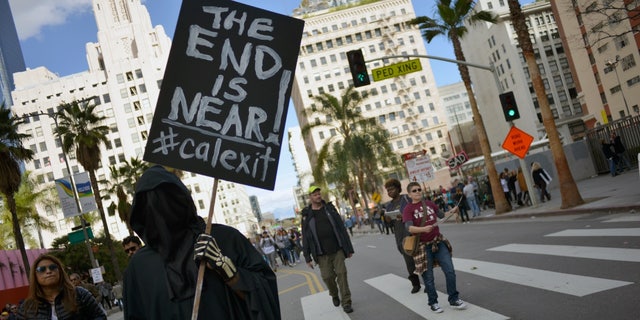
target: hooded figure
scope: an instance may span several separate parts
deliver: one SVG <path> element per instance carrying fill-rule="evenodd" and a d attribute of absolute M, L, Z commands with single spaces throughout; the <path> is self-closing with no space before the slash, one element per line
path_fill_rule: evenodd
<path fill-rule="evenodd" d="M 130 219 L 131 227 L 143 240 L 146 245 L 137 251 L 130 261 L 125 273 L 123 298 L 125 319 L 187 319 L 191 317 L 197 279 L 198 266 L 194 260 L 194 244 L 199 235 L 205 231 L 205 221 L 199 216 L 188 190 L 178 177 L 157 164 L 146 171 L 137 183 Z M 202 293 L 198 315 L 198 319 L 280 319 L 279 302 L 275 275 L 249 241 L 235 229 L 224 225 L 213 224 L 210 233 L 216 239 L 222 253 L 234 263 L 237 270 L 233 284 L 224 282 L 218 274 L 209 269 L 205 271 Z"/>

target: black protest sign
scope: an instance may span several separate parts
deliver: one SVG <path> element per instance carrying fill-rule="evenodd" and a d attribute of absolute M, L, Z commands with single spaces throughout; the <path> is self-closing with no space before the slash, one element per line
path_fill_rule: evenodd
<path fill-rule="evenodd" d="M 200 0 L 183 1 L 144 156 L 144 160 L 201 174 L 270 190 L 274 188 L 289 101 L 304 23 L 300 20 L 230 1 Z"/>

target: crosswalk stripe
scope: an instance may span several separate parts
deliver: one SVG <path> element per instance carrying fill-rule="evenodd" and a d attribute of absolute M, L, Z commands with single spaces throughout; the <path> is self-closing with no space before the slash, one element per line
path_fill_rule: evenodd
<path fill-rule="evenodd" d="M 629 215 L 615 218 L 606 220 L 601 222 L 607 223 L 618 222 L 640 222 L 640 214 L 635 214 L 633 215 Z"/>
<path fill-rule="evenodd" d="M 492 251 L 511 252 L 527 254 L 537 254 L 558 256 L 569 257 L 619 261 L 634 262 L 640 262 L 640 249 L 609 248 L 603 247 L 572 246 L 558 245 L 543 245 L 521 244 L 510 244 L 488 249 L 487 250 Z"/>
<path fill-rule="evenodd" d="M 602 236 L 600 237 L 613 236 L 640 236 L 640 228 L 611 228 L 609 229 L 569 229 L 554 233 L 546 235 L 544 236 L 549 237 L 587 237 Z"/>
<path fill-rule="evenodd" d="M 314 320 L 337 319 L 349 320 L 350 318 L 342 309 L 341 307 L 335 307 L 332 302 L 332 299 L 329 295 L 328 291 L 325 291 L 307 296 L 301 298 L 301 302 L 303 311 L 304 319 L 307 320 Z"/>
<path fill-rule="evenodd" d="M 457 271 L 468 273 L 488 278 L 541 289 L 582 297 L 594 293 L 632 284 L 633 282 L 620 281 L 548 271 L 536 269 L 469 259 L 453 258 L 454 266 Z"/>
<path fill-rule="evenodd" d="M 378 277 L 365 280 L 366 283 L 386 294 L 425 319 L 432 319 L 451 320 L 462 319 L 489 320 L 510 319 L 502 315 L 469 303 L 465 301 L 468 306 L 466 310 L 457 310 L 449 309 L 446 302 L 440 304 L 446 311 L 440 314 L 435 314 L 430 311 L 426 294 L 411 294 L 409 291 L 409 283 L 406 279 L 394 274 L 386 274 Z M 447 297 L 446 293 L 438 292 L 439 297 Z"/>

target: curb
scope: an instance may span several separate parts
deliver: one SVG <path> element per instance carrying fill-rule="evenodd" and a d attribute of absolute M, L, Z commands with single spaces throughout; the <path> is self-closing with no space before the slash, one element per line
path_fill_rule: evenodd
<path fill-rule="evenodd" d="M 632 212 L 634 213 L 640 211 L 640 206 L 636 205 L 628 205 L 626 206 L 611 207 L 591 208 L 572 208 L 561 210 L 563 209 L 550 209 L 549 211 L 539 212 L 528 212 L 516 213 L 510 212 L 502 214 L 494 214 L 490 216 L 482 217 L 477 217 L 473 220 L 479 221 L 498 220 L 506 219 L 523 218 L 554 216 L 563 215 L 585 214 L 590 213 L 600 213 L 605 212 L 609 214 L 613 213 Z"/>

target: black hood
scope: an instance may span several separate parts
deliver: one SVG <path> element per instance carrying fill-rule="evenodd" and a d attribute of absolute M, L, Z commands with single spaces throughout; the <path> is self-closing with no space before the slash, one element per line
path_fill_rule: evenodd
<path fill-rule="evenodd" d="M 197 266 L 192 259 L 194 243 L 197 236 L 205 230 L 204 220 L 198 216 L 194 203 L 187 188 L 178 177 L 161 166 L 157 165 L 147 169 L 136 184 L 136 189 L 130 217 L 130 223 L 133 230 L 142 238 L 146 245 L 160 254 L 165 262 L 170 297 L 174 300 L 181 300 L 192 297 L 195 291 L 195 285 L 197 278 Z"/>

